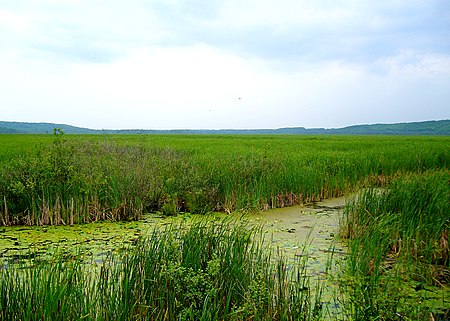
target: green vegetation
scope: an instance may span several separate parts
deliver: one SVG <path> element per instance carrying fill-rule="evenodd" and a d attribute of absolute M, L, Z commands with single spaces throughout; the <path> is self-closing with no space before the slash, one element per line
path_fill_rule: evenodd
<path fill-rule="evenodd" d="M 435 320 L 433 313 L 437 313 L 435 318 L 450 317 L 450 255 L 449 251 L 450 203 L 450 173 L 445 170 L 403 176 L 395 179 L 388 185 L 383 188 L 373 187 L 362 191 L 354 202 L 348 204 L 342 232 L 349 240 L 347 267 L 345 271 L 350 278 L 346 288 L 349 298 L 349 306 L 355 319 L 362 320 Z"/>
<path fill-rule="evenodd" d="M 46 136 L 0 136 L 6 148 L 0 149 L 0 221 L 2 225 L 20 224 L 35 225 L 70 224 L 101 220 L 125 220 L 138 219 L 142 213 L 160 210 L 167 214 L 175 214 L 179 212 L 205 213 L 212 211 L 258 210 L 292 205 L 342 195 L 374 181 L 382 182 L 393 176 L 405 173 L 448 168 L 450 162 L 449 139 L 445 137 L 406 138 L 402 137 L 369 137 L 324 136 L 320 137 L 300 136 L 68 136 L 55 132 L 54 138 Z M 16 138 L 23 144 L 13 145 Z"/>
<path fill-rule="evenodd" d="M 66 261 L 58 257 L 52 262 L 35 262 L 34 267 L 23 269 L 18 265 L 0 269 L 0 320 L 229 320 L 311 320 L 322 314 L 320 302 L 320 291 L 316 291 L 317 297 L 312 297 L 308 280 L 302 273 L 305 261 L 300 261 L 288 271 L 284 258 L 270 258 L 271 251 L 261 247 L 263 239 L 259 229 L 235 221 L 220 220 L 214 222 L 202 221 L 192 224 L 170 225 L 164 230 L 156 229 L 149 235 L 141 239 L 136 246 L 121 254 L 112 255 L 98 266 L 94 263 L 84 264 L 81 257 Z"/>
<path fill-rule="evenodd" d="M 340 235 L 348 244 L 348 252 L 339 282 L 340 296 L 334 299 L 345 307 L 341 318 L 355 320 L 445 320 L 449 315 L 450 261 L 449 257 L 450 161 L 449 137 L 348 136 L 204 135 L 114 135 L 72 136 L 56 130 L 53 136 L 0 135 L 0 221 L 2 225 L 69 225 L 103 220 L 116 221 L 138 220 L 147 212 L 159 212 L 169 216 L 184 212 L 204 214 L 213 211 L 225 212 L 261 210 L 311 202 L 340 195 L 356 195 L 345 209 Z M 303 271 L 306 256 L 297 257 L 303 261 L 289 266 L 284 259 L 271 257 L 272 249 L 262 242 L 260 231 L 237 221 L 229 222 L 219 221 L 186 226 L 168 225 L 166 230 L 157 229 L 120 254 L 114 253 L 98 267 L 96 262 L 87 263 L 81 254 L 70 260 L 54 257 L 41 262 L 36 257 L 25 266 L 13 264 L 0 268 L 1 319 L 74 319 L 231 320 L 297 320 L 320 319 L 323 315 L 320 299 L 322 285 L 312 294 Z"/>

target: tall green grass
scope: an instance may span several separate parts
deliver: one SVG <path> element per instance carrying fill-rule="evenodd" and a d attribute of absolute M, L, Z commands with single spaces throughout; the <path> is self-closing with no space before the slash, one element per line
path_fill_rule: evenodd
<path fill-rule="evenodd" d="M 81 256 L 68 262 L 56 257 L 53 262 L 35 262 L 34 266 L 27 268 L 15 265 L 0 268 L 0 320 L 223 320 L 311 320 L 322 315 L 320 297 L 313 297 L 309 289 L 309 279 L 302 274 L 303 262 L 288 270 L 284 258 L 271 258 L 272 251 L 263 243 L 262 234 L 259 228 L 251 228 L 245 224 L 229 220 L 202 221 L 191 224 L 170 225 L 164 230 L 156 229 L 138 242 L 136 246 L 121 254 L 112 255 L 99 266 L 84 263 Z"/>
<path fill-rule="evenodd" d="M 444 314 L 447 301 L 441 300 L 437 308 L 425 305 L 426 293 L 422 289 L 443 289 L 449 285 L 449 169 L 450 162 L 449 137 L 247 136 L 10 136 L 0 136 L 0 200 L 0 221 L 2 225 L 27 224 L 72 224 L 100 220 L 132 220 L 149 211 L 161 211 L 169 216 L 181 212 L 205 213 L 212 211 L 252 210 L 288 206 L 358 191 L 358 198 L 347 207 L 342 232 L 347 239 L 349 251 L 345 273 L 340 279 L 349 318 L 357 320 L 389 320 L 428 319 Z M 14 266 L 0 267 L 1 319 L 56 319 L 127 320 L 131 319 L 168 320 L 308 320 L 321 316 L 320 299 L 313 299 L 300 265 L 292 270 L 283 260 L 270 257 L 271 252 L 256 241 L 258 232 L 232 223 L 200 224 L 192 226 L 170 226 L 166 231 L 156 230 L 127 253 L 111 256 L 98 269 L 77 259 L 72 261 L 36 262 L 32 269 Z"/>
<path fill-rule="evenodd" d="M 355 201 L 347 205 L 342 233 L 349 241 L 346 273 L 351 277 L 346 285 L 349 297 L 350 307 L 357 320 L 376 320 L 431 319 L 434 313 L 450 316 L 449 303 L 443 298 L 432 304 L 427 304 L 427 291 L 440 293 L 444 297 L 449 295 L 450 275 L 449 235 L 450 219 L 450 173 L 445 170 L 403 176 L 395 179 L 388 185 L 383 188 L 375 187 L 369 188 L 359 193 Z"/>
<path fill-rule="evenodd" d="M 308 136 L 204 136 L 200 135 L 134 136 L 74 136 L 57 134 L 54 138 L 47 136 L 0 136 L 0 141 L 6 142 L 0 149 L 0 219 L 2 225 L 21 224 L 69 224 L 100 220 L 127 220 L 139 218 L 143 212 L 159 210 L 168 215 L 180 212 L 205 213 L 212 211 L 259 210 L 305 203 L 324 198 L 339 196 L 375 182 L 381 185 L 386 184 L 392 176 L 406 173 L 448 168 L 450 161 L 447 137 L 384 137 Z M 17 139 L 17 147 L 12 143 Z"/>

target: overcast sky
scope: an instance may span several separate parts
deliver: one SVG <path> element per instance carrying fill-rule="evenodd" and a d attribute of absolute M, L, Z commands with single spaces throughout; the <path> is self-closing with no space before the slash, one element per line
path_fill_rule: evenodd
<path fill-rule="evenodd" d="M 134 0 L 0 0 L 0 121 L 52 122 L 99 129 L 141 128 L 146 129 L 219 129 L 223 128 L 340 127 L 356 124 L 405 122 L 444 119 L 450 119 L 450 0 Z"/>

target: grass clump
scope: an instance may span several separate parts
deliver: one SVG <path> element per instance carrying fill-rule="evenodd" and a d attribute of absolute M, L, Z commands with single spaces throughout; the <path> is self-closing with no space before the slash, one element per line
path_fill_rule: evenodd
<path fill-rule="evenodd" d="M 112 255 L 99 266 L 85 263 L 79 259 L 66 261 L 56 257 L 53 262 L 36 262 L 31 268 L 11 265 L 0 269 L 0 320 L 73 320 L 77 319 L 96 320 L 300 320 L 311 320 L 321 314 L 308 289 L 308 279 L 301 274 L 301 266 L 296 266 L 289 272 L 282 257 L 273 261 L 270 255 L 272 251 L 263 246 L 262 234 L 258 228 L 251 228 L 242 223 L 229 220 L 219 220 L 214 222 L 200 221 L 190 224 L 170 225 L 162 230 L 156 229 L 125 253 Z"/>
<path fill-rule="evenodd" d="M 346 215 L 341 233 L 348 239 L 349 252 L 346 271 L 350 277 L 347 287 L 351 308 L 357 319 L 365 319 L 402 320 L 406 318 L 417 319 L 434 318 L 434 315 L 449 315 L 448 302 L 444 298 L 449 295 L 450 275 L 449 238 L 450 214 L 450 174 L 446 171 L 433 171 L 396 178 L 383 189 L 375 187 L 364 190 L 357 196 L 355 201 L 347 206 Z M 437 298 L 430 297 L 432 292 L 439 293 Z"/>
<path fill-rule="evenodd" d="M 204 214 L 213 211 L 232 212 L 238 210 L 263 210 L 311 202 L 330 197 L 341 196 L 373 183 L 383 186 L 393 177 L 404 174 L 446 169 L 450 163 L 447 137 L 357 137 L 335 136 L 203 136 L 189 135 L 155 136 L 151 135 L 95 136 L 73 136 L 55 132 L 54 137 L 42 136 L 23 136 L 0 136 L 0 179 L 0 225 L 40 225 L 73 224 L 101 220 L 138 220 L 143 212 L 160 211 L 169 216 L 184 212 Z M 16 149 L 11 147 L 16 140 Z"/>

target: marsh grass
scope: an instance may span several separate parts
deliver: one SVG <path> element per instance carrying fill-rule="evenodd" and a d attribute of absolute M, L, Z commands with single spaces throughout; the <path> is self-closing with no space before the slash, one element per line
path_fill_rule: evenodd
<path fill-rule="evenodd" d="M 288 269 L 284 258 L 280 257 L 274 262 L 270 256 L 271 250 L 265 248 L 260 228 L 248 226 L 233 220 L 220 220 L 213 222 L 201 221 L 190 224 L 169 225 L 164 230 L 156 229 L 138 242 L 136 246 L 121 254 L 112 254 L 98 266 L 92 262 L 87 264 L 81 255 L 69 261 L 57 256 L 46 262 L 37 262 L 31 267 L 12 265 L 0 269 L 0 319 L 6 320 L 213 320 L 311 320 L 321 316 L 320 294 L 311 297 L 308 278 L 302 274 L 302 263 Z"/>
<path fill-rule="evenodd" d="M 348 258 L 346 271 L 350 277 L 347 284 L 351 309 L 357 319 L 401 320 L 405 318 L 420 319 L 432 318 L 433 314 L 448 314 L 448 303 L 443 300 L 439 303 L 427 304 L 427 292 L 420 290 L 436 291 L 449 294 L 448 288 L 450 284 L 450 265 L 448 237 L 450 221 L 449 211 L 450 207 L 450 174 L 444 170 L 403 176 L 393 180 L 383 189 L 376 187 L 366 189 L 359 194 L 354 202 L 347 205 L 342 233 L 349 241 Z"/>
<path fill-rule="evenodd" d="M 448 168 L 450 161 L 448 138 L 422 137 L 365 137 L 325 136 L 321 137 L 301 136 L 128 136 L 74 136 L 55 133 L 54 137 L 44 136 L 0 136 L 6 148 L 0 148 L 0 225 L 20 225 L 73 224 L 101 220 L 128 220 L 139 219 L 143 212 L 160 211 L 167 215 L 174 215 L 181 212 L 202 213 L 213 211 L 260 210 L 306 203 L 345 194 L 373 184 L 383 187 L 394 177 L 407 173 Z"/>
<path fill-rule="evenodd" d="M 449 178 L 450 153 L 447 138 L 263 136 L 69 136 L 57 134 L 50 140 L 45 136 L 0 136 L 0 140 L 9 142 L 0 147 L 0 221 L 2 225 L 41 225 L 74 224 L 102 220 L 138 220 L 144 212 L 162 211 L 166 216 L 186 212 L 206 214 L 211 211 L 257 210 L 294 205 L 362 190 L 355 201 L 347 206 L 341 235 L 348 240 L 347 267 L 339 280 L 347 310 L 345 315 L 354 320 L 380 320 L 437 319 L 448 314 L 448 300 L 442 299 L 432 306 L 427 304 L 429 290 L 449 289 Z M 323 316 L 321 282 L 313 293 L 303 268 L 307 262 L 301 260 L 293 266 L 264 245 L 261 232 L 237 222 L 218 221 L 214 223 L 199 222 L 193 225 L 170 225 L 165 230 L 157 229 L 141 239 L 127 252 L 112 254 L 98 267 L 95 262 L 86 263 L 82 255 L 71 257 L 56 256 L 48 261 L 29 261 L 23 266 L 12 264 L 0 268 L 1 320 L 69 320 L 76 319 L 99 320 L 313 320 Z"/>

